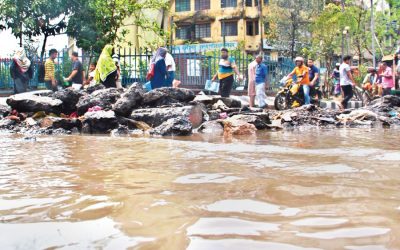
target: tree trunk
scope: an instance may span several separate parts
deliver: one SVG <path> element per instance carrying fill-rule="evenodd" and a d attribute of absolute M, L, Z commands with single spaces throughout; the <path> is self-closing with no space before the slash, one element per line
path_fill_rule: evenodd
<path fill-rule="evenodd" d="M 48 35 L 46 32 L 44 35 L 44 39 L 42 47 L 40 61 L 43 62 L 45 52 L 46 46 Z"/>
<path fill-rule="evenodd" d="M 297 29 L 295 21 L 296 21 L 295 18 L 295 14 L 293 13 L 291 13 L 292 30 L 291 31 L 291 56 L 293 60 L 295 57 L 295 39 L 296 29 Z"/>

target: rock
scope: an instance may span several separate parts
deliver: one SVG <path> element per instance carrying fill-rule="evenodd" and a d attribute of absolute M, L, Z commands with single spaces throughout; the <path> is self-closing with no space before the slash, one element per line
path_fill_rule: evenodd
<path fill-rule="evenodd" d="M 133 110 L 141 105 L 145 92 L 142 86 L 143 85 L 141 85 L 137 83 L 133 83 L 129 88 L 113 106 L 113 109 L 116 114 L 121 116 L 125 116 L 126 117 L 130 115 Z"/>
<path fill-rule="evenodd" d="M 139 129 L 143 131 L 146 131 L 151 129 L 151 127 L 149 125 L 142 121 L 136 121 L 128 118 L 122 117 L 117 117 L 118 123 L 121 125 L 126 126 L 130 129 Z"/>
<path fill-rule="evenodd" d="M 188 89 L 180 88 L 158 88 L 144 94 L 143 101 L 144 106 L 157 107 L 166 105 L 170 105 L 174 103 L 187 103 L 191 101 L 195 98 L 195 96 L 194 92 Z"/>
<path fill-rule="evenodd" d="M 357 120 L 361 121 L 366 120 L 375 121 L 377 118 L 377 114 L 369 110 L 361 109 L 357 109 L 359 110 L 355 110 L 348 114 L 341 114 L 338 116 L 337 117 L 339 121 L 344 122 L 349 122 Z"/>
<path fill-rule="evenodd" d="M 19 112 L 34 112 L 43 111 L 47 113 L 53 113 L 57 114 L 61 113 L 62 109 L 62 104 L 63 104 L 61 100 L 43 96 L 38 96 L 33 94 L 27 93 L 20 94 L 14 95 L 8 98 L 6 102 L 11 108 L 16 110 Z"/>
<path fill-rule="evenodd" d="M 228 118 L 230 119 L 223 120 L 224 128 L 224 136 L 226 137 L 230 137 L 235 135 L 239 136 L 244 135 L 255 135 L 255 134 L 257 130 L 255 126 L 254 125 L 241 120 Z"/>
<path fill-rule="evenodd" d="M 118 127 L 119 125 L 116 117 L 114 111 L 105 111 L 101 111 L 93 112 L 89 112 L 85 113 L 85 114 L 82 121 L 82 132 L 85 133 L 95 134 L 108 133 L 112 130 Z"/>
<path fill-rule="evenodd" d="M 9 130 L 12 129 L 13 126 L 17 124 L 18 123 L 14 120 L 6 119 L 2 119 L 4 120 L 0 120 L 0 129 L 5 129 Z"/>
<path fill-rule="evenodd" d="M 229 121 L 233 121 L 232 120 L 236 121 L 240 121 L 248 123 L 253 125 L 258 129 L 262 130 L 263 129 L 269 128 L 269 124 L 271 123 L 269 118 L 269 114 L 267 113 L 259 113 L 254 114 L 243 114 L 235 115 L 229 118 Z"/>
<path fill-rule="evenodd" d="M 67 88 L 60 91 L 55 92 L 53 95 L 54 98 L 62 101 L 62 113 L 66 114 L 70 114 L 75 111 L 77 110 L 76 106 L 80 98 L 83 94 L 71 88 Z"/>
<path fill-rule="evenodd" d="M 28 117 L 25 121 L 25 124 L 30 127 L 38 125 L 37 124 L 37 123 L 32 117 Z"/>
<path fill-rule="evenodd" d="M 212 109 L 215 110 L 219 110 L 224 111 L 229 109 L 229 107 L 225 105 L 225 104 L 222 100 L 218 100 L 218 102 L 212 105 Z"/>
<path fill-rule="evenodd" d="M 130 119 L 137 121 L 142 121 L 154 128 L 160 126 L 164 122 L 172 118 L 183 117 L 187 117 L 191 122 L 193 127 L 196 128 L 202 124 L 203 120 L 203 112 L 201 106 L 196 105 L 194 106 L 190 106 L 171 108 L 172 107 L 166 108 L 158 108 L 138 109 L 133 111 L 130 117 Z"/>
<path fill-rule="evenodd" d="M 276 119 L 278 120 L 274 120 L 271 122 L 272 123 L 268 125 L 269 128 L 274 129 L 283 129 L 283 128 L 282 124 L 281 119 Z"/>
<path fill-rule="evenodd" d="M 219 121 L 208 121 L 204 123 L 198 128 L 198 130 L 199 132 L 209 134 L 217 134 L 222 135 L 224 131 L 224 129 L 223 124 Z"/>
<path fill-rule="evenodd" d="M 127 126 L 121 125 L 119 127 L 111 131 L 111 135 L 114 136 L 128 135 L 130 132 L 129 128 Z"/>
<path fill-rule="evenodd" d="M 5 116 L 3 115 L 8 115 L 11 110 L 10 109 L 8 106 L 0 105 L 0 117 Z"/>
<path fill-rule="evenodd" d="M 210 121 L 211 120 L 216 120 L 220 119 L 220 116 L 221 112 L 216 110 L 209 110 L 207 113 Z"/>
<path fill-rule="evenodd" d="M 150 134 L 154 135 L 167 136 L 186 136 L 191 134 L 193 129 L 192 124 L 188 118 L 189 117 L 180 116 L 182 117 L 173 118 L 169 119 L 161 124 L 161 125 L 155 128 L 151 131 L 150 130 Z"/>
<path fill-rule="evenodd" d="M 97 106 L 101 107 L 104 110 L 111 109 L 113 104 L 120 98 L 121 94 L 119 90 L 115 88 L 110 88 L 108 89 L 103 89 L 94 91 L 92 94 L 82 96 L 76 106 L 77 106 L 78 115 L 82 115 L 86 113 L 90 107 L 91 108 Z"/>
<path fill-rule="evenodd" d="M 292 120 L 292 118 L 291 113 L 287 112 L 288 113 L 284 113 L 281 118 L 282 118 L 282 121 L 285 122 L 291 122 Z"/>
<path fill-rule="evenodd" d="M 398 96 L 389 95 L 375 100 L 370 103 L 369 106 L 378 106 L 386 104 L 387 105 L 391 107 L 400 107 L 400 97 Z"/>
<path fill-rule="evenodd" d="M 212 96 L 198 95 L 194 100 L 195 102 L 199 102 L 204 104 L 210 107 L 212 107 L 212 106 L 220 101 L 224 103 L 228 108 L 241 108 L 242 106 L 241 101 L 235 99 L 222 97 L 216 96 Z"/>
<path fill-rule="evenodd" d="M 87 94 L 92 94 L 94 92 L 98 90 L 105 89 L 105 86 L 101 84 L 96 84 L 96 85 L 88 87 L 85 91 Z"/>
<path fill-rule="evenodd" d="M 41 122 L 40 123 L 40 127 L 45 128 L 59 129 L 60 128 L 67 130 L 71 130 L 74 128 L 81 128 L 81 121 L 78 119 L 61 118 L 48 116 L 44 118 L 43 118 Z"/>

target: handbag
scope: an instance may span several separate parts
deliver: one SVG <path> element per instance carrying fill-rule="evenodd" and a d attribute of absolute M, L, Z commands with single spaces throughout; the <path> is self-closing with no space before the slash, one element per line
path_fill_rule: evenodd
<path fill-rule="evenodd" d="M 146 80 L 149 81 L 154 77 L 155 71 L 155 65 L 156 64 L 152 63 L 151 62 L 149 70 L 146 76 Z"/>
<path fill-rule="evenodd" d="M 216 93 L 220 92 L 219 91 L 220 83 L 216 81 L 207 80 L 205 86 L 205 90 Z"/>

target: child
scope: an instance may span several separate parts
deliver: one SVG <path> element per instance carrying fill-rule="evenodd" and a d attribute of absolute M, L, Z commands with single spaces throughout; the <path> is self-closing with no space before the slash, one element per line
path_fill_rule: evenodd
<path fill-rule="evenodd" d="M 95 73 L 95 71 L 97 64 L 96 62 L 92 62 L 89 67 L 89 71 L 88 78 L 84 83 L 84 88 L 88 88 L 87 87 L 95 85 L 95 83 L 96 83 L 94 79 Z"/>

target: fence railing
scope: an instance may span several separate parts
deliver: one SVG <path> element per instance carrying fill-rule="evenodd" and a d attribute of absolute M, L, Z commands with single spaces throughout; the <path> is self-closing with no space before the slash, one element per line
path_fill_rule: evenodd
<path fill-rule="evenodd" d="M 176 65 L 175 78 L 181 81 L 183 87 L 198 89 L 203 89 L 206 81 L 211 79 L 218 69 L 218 65 L 220 58 L 220 51 L 194 51 L 189 53 L 177 50 L 173 50 L 173 55 Z M 149 64 L 153 53 L 147 50 L 121 49 L 119 53 L 122 83 L 124 87 L 136 82 L 145 83 Z M 264 63 L 268 69 L 268 80 L 273 90 L 278 88 L 278 82 L 293 69 L 294 65 L 291 59 L 281 58 L 275 61 L 266 57 Z M 230 56 L 234 58 L 237 66 L 240 72 L 244 77 L 244 81 L 240 81 L 235 80 L 234 88 L 243 89 L 247 89 L 248 70 L 248 66 L 254 59 L 252 56 L 237 50 L 231 52 Z M 70 74 L 72 68 L 72 64 L 67 49 L 59 52 L 56 62 L 56 77 L 61 80 Z M 0 59 L 0 89 L 13 89 L 13 82 L 10 76 L 10 70 L 11 58 Z M 31 60 L 34 66 L 34 76 L 29 85 L 31 89 L 44 88 L 44 84 L 38 81 L 38 73 L 40 60 L 36 57 Z M 87 70 L 89 61 L 95 61 L 96 57 L 91 58 L 84 55 L 79 58 L 83 63 L 85 71 Z"/>

